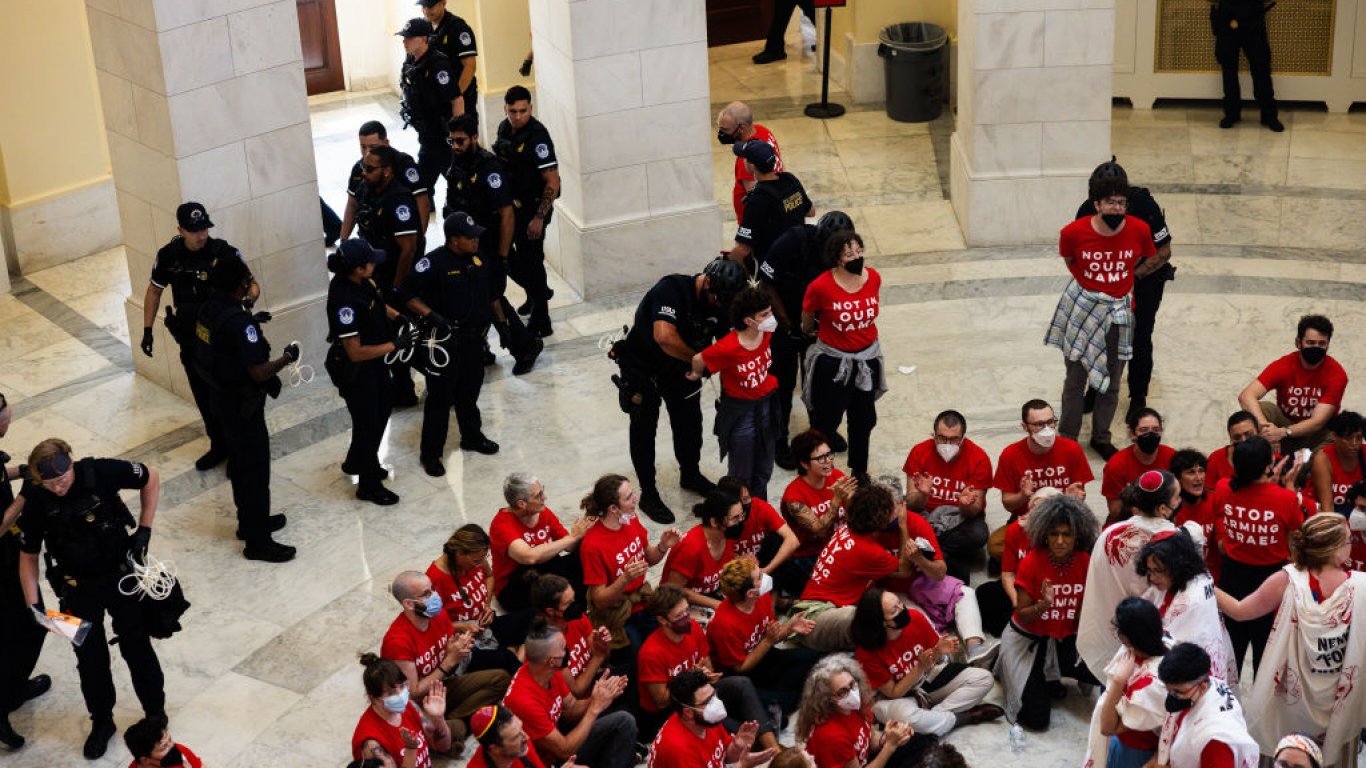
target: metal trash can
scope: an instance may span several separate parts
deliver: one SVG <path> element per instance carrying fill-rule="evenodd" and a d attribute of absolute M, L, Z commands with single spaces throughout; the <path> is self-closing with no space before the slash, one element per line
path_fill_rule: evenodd
<path fill-rule="evenodd" d="M 947 99 L 948 51 L 946 29 L 935 24 L 924 22 L 905 22 L 885 27 L 880 34 L 879 56 L 884 59 L 886 88 L 886 113 L 889 118 L 903 122 L 925 122 L 938 118 Z"/>

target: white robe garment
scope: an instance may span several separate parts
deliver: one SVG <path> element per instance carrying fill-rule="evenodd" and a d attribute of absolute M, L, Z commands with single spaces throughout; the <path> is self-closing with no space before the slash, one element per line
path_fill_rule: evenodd
<path fill-rule="evenodd" d="M 1221 742 L 1231 748 L 1237 768 L 1256 768 L 1259 761 L 1259 747 L 1248 733 L 1242 710 L 1235 693 L 1225 682 L 1216 678 L 1210 678 L 1210 686 L 1201 697 L 1188 711 L 1167 714 L 1159 740 L 1157 763 L 1172 768 L 1201 768 L 1200 760 L 1203 749 L 1211 741 Z"/>
<path fill-rule="evenodd" d="M 1164 722 L 1166 689 L 1156 673 L 1162 657 L 1151 657 L 1136 665 L 1125 686 L 1127 690 L 1116 705 L 1122 724 L 1128 729 L 1138 731 L 1158 731 Z M 1088 748 L 1088 753 L 1082 763 L 1083 768 L 1107 768 L 1110 738 L 1101 732 L 1101 708 L 1106 700 L 1103 694 L 1097 702 L 1092 716 Z M 1130 649 L 1121 647 L 1103 673 L 1108 686 L 1115 684 L 1111 676 L 1121 663 L 1126 663 L 1134 657 Z"/>
<path fill-rule="evenodd" d="M 1208 574 L 1201 574 L 1190 581 L 1182 591 L 1174 595 L 1162 614 L 1164 631 L 1173 639 L 1174 643 L 1189 642 L 1200 646 L 1211 657 L 1211 675 L 1236 685 L 1239 678 L 1232 645 L 1216 603 L 1213 581 Z M 1142 596 L 1161 609 L 1167 596 L 1165 591 L 1150 587 Z"/>

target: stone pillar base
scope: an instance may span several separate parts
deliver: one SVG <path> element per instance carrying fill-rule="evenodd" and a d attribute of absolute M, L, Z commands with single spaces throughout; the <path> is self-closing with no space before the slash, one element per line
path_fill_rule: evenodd
<path fill-rule="evenodd" d="M 951 201 L 966 243 L 969 247 L 1026 244 L 1056 244 L 1060 230 L 1067 222 L 1084 195 L 1090 171 L 1026 177 L 974 175 L 963 150 L 958 132 L 951 136 L 950 179 Z"/>
<path fill-rule="evenodd" d="M 712 238 L 720 228 L 721 218 L 719 208 L 712 206 L 609 225 L 582 227 L 567 216 L 559 216 L 554 227 L 557 231 L 547 245 L 547 262 L 588 301 L 647 288 L 669 273 L 695 273 L 719 252 Z"/>

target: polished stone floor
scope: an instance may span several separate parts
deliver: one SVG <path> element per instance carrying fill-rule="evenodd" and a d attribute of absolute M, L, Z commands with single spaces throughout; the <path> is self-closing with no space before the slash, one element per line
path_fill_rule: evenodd
<path fill-rule="evenodd" d="M 145 277 L 130 284 L 118 250 L 22 277 L 1 301 L 1 390 L 14 406 L 15 422 L 0 447 L 19 457 L 44 436 L 63 436 L 83 455 L 122 456 L 148 462 L 163 474 L 163 495 L 151 551 L 176 563 L 192 606 L 183 632 L 160 644 L 174 736 L 215 765 L 343 766 L 355 722 L 365 706 L 356 654 L 375 647 L 397 608 L 385 587 L 398 570 L 427 567 L 452 529 L 467 522 L 487 523 L 500 504 L 500 481 L 508 471 L 532 471 L 546 483 L 552 508 L 569 517 L 597 474 L 630 471 L 623 416 L 617 409 L 601 339 L 630 320 L 634 295 L 581 304 L 562 283 L 553 310 L 557 331 L 535 372 L 515 379 L 505 356 L 490 371 L 481 402 L 489 435 L 504 447 L 494 458 L 449 451 L 445 479 L 424 476 L 415 458 L 420 411 L 396 412 L 383 451 L 403 504 L 383 510 L 352 499 L 353 483 L 338 468 L 348 440 L 349 421 L 326 377 L 287 391 L 268 410 L 274 457 L 273 503 L 291 522 L 278 538 L 299 547 L 299 559 L 282 567 L 244 561 L 236 541 L 229 489 L 221 469 L 199 474 L 191 462 L 207 447 L 193 407 L 132 373 L 122 305 Z M 1209 449 L 1223 442 L 1222 424 L 1242 386 L 1268 361 L 1292 348 L 1295 319 L 1305 312 L 1325 312 L 1338 324 L 1332 352 L 1355 378 L 1366 355 L 1366 253 L 1359 230 L 1366 213 L 1366 116 L 1286 110 L 1287 132 L 1275 136 L 1250 124 L 1220 132 L 1215 111 L 1199 106 L 1114 111 L 1114 146 L 1135 181 L 1151 187 L 1169 215 L 1178 270 L 1159 318 L 1152 404 L 1167 416 L 1168 444 Z M 747 64 L 753 45 L 713 50 L 714 102 L 745 98 L 779 137 L 790 168 L 805 180 L 818 206 L 848 210 L 870 242 L 870 264 L 884 275 L 883 311 L 879 324 L 892 376 L 873 441 L 872 468 L 897 472 L 908 448 L 929 434 L 932 415 L 949 406 L 967 414 L 970 435 L 994 457 L 1019 436 L 1018 407 L 1026 398 L 1058 398 L 1064 371 L 1059 354 L 1040 343 L 1065 273 L 1049 247 L 965 249 L 943 192 L 945 119 L 927 126 L 892 123 L 876 108 L 855 108 L 842 119 L 820 124 L 798 115 L 820 84 L 801 58 L 759 70 Z M 72 656 L 55 638 L 47 644 L 39 669 L 54 676 L 54 691 L 11 716 L 30 746 L 0 759 L 6 767 L 77 765 L 87 727 Z M 319 100 L 314 117 L 322 194 L 339 206 L 346 169 L 355 158 L 354 127 L 374 116 L 396 126 L 392 98 L 366 94 Z M 1015 766 L 1076 765 L 1093 701 L 1074 692 L 1059 705 L 1051 732 L 1032 736 Z M 988 765 L 1007 748 L 1005 726 L 983 724 L 950 735 L 974 766 Z M 124 666 L 116 662 L 121 728 L 139 717 Z M 696 499 L 676 488 L 676 467 L 661 465 L 661 490 L 680 514 Z M 729 213 L 729 160 L 717 149 L 717 203 Z M 709 436 L 703 469 L 715 476 L 722 470 Z M 127 765 L 117 741 L 98 766 Z M 993 493 L 987 514 L 994 526 L 1005 517 Z M 1348 390 L 1347 406 L 1366 408 L 1357 385 Z M 1093 509 L 1103 510 L 1098 482 L 1089 487 Z M 660 457 L 669 456 L 667 431 L 660 430 Z"/>

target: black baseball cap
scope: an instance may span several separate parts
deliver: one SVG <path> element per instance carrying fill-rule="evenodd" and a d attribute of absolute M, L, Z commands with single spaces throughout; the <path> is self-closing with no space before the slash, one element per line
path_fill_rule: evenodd
<path fill-rule="evenodd" d="M 479 238 L 484 233 L 485 227 L 479 226 L 470 215 L 462 211 L 455 211 L 444 219 L 444 233 L 447 239 L 456 236 Z"/>
<path fill-rule="evenodd" d="M 772 146 L 764 140 L 752 139 L 745 142 L 737 142 L 733 147 L 733 153 L 737 156 L 747 160 L 762 172 L 771 172 L 776 166 L 776 154 Z"/>
<path fill-rule="evenodd" d="M 338 245 L 337 252 L 342 259 L 354 266 L 358 266 L 367 263 L 383 264 L 387 255 L 385 251 L 373 247 L 365 239 L 354 237 L 343 241 Z"/>
<path fill-rule="evenodd" d="M 208 215 L 207 211 L 201 203 L 195 202 L 186 202 L 177 207 L 176 216 L 179 227 L 187 231 L 196 232 L 210 228 L 214 226 Z"/>
<path fill-rule="evenodd" d="M 40 461 L 37 466 L 39 477 L 44 480 L 52 480 L 62 476 L 71 468 L 72 462 L 69 455 L 60 451 Z"/>
<path fill-rule="evenodd" d="M 433 7 L 443 0 L 417 0 L 416 4 L 428 8 Z"/>
<path fill-rule="evenodd" d="M 407 21 L 399 31 L 394 34 L 403 38 L 422 37 L 429 37 L 435 32 L 432 26 L 425 18 L 412 18 Z"/>

